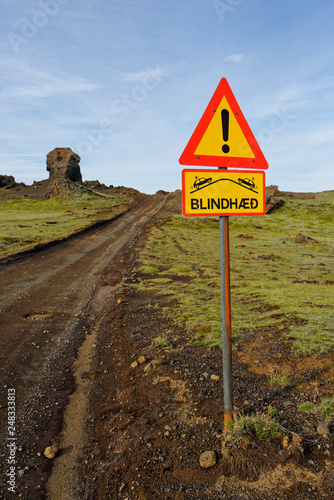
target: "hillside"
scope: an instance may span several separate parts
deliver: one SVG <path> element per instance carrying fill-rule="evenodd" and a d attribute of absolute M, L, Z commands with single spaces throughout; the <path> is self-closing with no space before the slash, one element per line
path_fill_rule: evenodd
<path fill-rule="evenodd" d="M 0 214 L 1 218 L 0 237 L 0 258 L 33 249 L 37 246 L 48 244 L 56 240 L 61 240 L 86 229 L 112 219 L 125 211 L 131 202 L 141 197 L 140 193 L 132 188 L 118 187 L 107 187 L 95 181 L 82 184 L 60 179 L 55 182 L 49 179 L 37 182 L 30 186 L 15 183 L 6 188 L 0 189 Z"/>

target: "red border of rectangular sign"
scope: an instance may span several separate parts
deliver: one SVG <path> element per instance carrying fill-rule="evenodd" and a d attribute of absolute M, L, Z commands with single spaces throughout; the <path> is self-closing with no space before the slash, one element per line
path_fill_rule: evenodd
<path fill-rule="evenodd" d="M 202 217 L 225 216 L 253 216 L 264 215 L 266 212 L 266 205 L 265 182 L 265 172 L 261 171 L 239 170 L 221 170 L 221 172 L 230 173 L 236 173 L 240 174 L 244 173 L 248 175 L 252 173 L 257 174 L 263 174 L 263 190 L 264 210 L 263 212 L 249 213 L 200 213 L 192 214 L 185 213 L 185 191 L 184 187 L 185 181 L 185 172 L 202 172 L 202 169 L 182 169 L 182 212 L 184 216 L 189 217 Z M 220 169 L 212 169 L 208 170 L 205 170 L 206 173 L 213 172 L 217 173 Z"/>
<path fill-rule="evenodd" d="M 207 107 L 190 139 L 189 140 L 179 160 L 180 165 L 213 166 L 231 168 L 246 168 L 263 170 L 268 168 L 268 164 L 243 114 L 231 89 L 226 79 L 222 78 Z M 212 119 L 224 96 L 225 96 L 250 147 L 254 155 L 254 158 L 231 157 L 223 156 L 199 155 L 195 155 L 195 152 Z"/>

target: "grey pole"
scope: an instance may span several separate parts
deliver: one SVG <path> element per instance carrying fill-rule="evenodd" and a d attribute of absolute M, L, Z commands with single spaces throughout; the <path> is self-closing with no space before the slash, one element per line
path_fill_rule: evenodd
<path fill-rule="evenodd" d="M 230 287 L 230 268 L 229 245 L 229 217 L 225 216 L 219 216 L 220 236 L 221 271 L 221 291 L 222 313 L 222 336 L 223 358 L 223 372 L 224 394 L 224 426 L 225 430 L 229 430 L 229 423 L 233 421 L 233 392 L 232 369 L 232 346 L 231 323 L 231 310 Z"/>

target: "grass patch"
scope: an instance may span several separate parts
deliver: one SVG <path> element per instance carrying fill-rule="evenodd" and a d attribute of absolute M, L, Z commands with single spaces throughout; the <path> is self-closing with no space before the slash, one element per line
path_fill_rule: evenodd
<path fill-rule="evenodd" d="M 193 342 L 189 345 L 192 347 L 204 347 L 206 345 L 206 341 L 202 340 L 198 340 Z"/>
<path fill-rule="evenodd" d="M 157 347 L 167 347 L 171 346 L 171 341 L 167 339 L 168 338 L 161 336 L 159 336 L 154 339 L 154 346 Z"/>
<path fill-rule="evenodd" d="M 279 437 L 282 433 L 281 432 L 280 426 L 272 417 L 262 413 L 258 413 L 254 415 L 236 415 L 229 428 L 224 434 L 223 442 L 224 446 L 233 446 L 240 447 L 247 440 L 248 444 L 255 440 L 265 440 Z"/>
<path fill-rule="evenodd" d="M 230 217 L 231 292 L 232 310 L 232 336 L 238 336 L 256 328 L 277 327 L 286 332 L 296 356 L 329 352 L 334 346 L 334 310 L 332 301 L 334 278 L 334 248 L 331 236 L 334 231 L 334 196 L 333 192 L 318 193 L 314 200 L 287 200 L 284 206 L 273 214 L 257 217 Z M 145 247 L 140 253 L 140 265 L 154 268 L 153 280 L 144 275 L 137 285 L 140 289 L 153 291 L 173 298 L 173 309 L 168 312 L 180 324 L 197 332 L 208 324 L 210 328 L 198 339 L 212 345 L 221 343 L 221 297 L 219 231 L 218 218 L 186 218 L 176 214 L 169 222 L 153 230 Z M 297 237 L 300 233 L 307 236 L 304 243 L 299 243 Z M 167 276 L 173 280 L 168 282 L 156 280 Z"/>
<path fill-rule="evenodd" d="M 317 413 L 321 415 L 324 418 L 325 422 L 330 423 L 334 420 L 334 396 L 331 396 L 333 397 L 323 399 L 317 406 L 316 404 L 316 409 Z"/>
<path fill-rule="evenodd" d="M 325 353 L 331 350 L 334 346 L 334 312 L 328 311 L 325 312 L 325 318 L 313 311 L 314 315 L 311 319 L 307 321 L 304 325 L 295 327 L 288 336 L 289 338 L 294 340 L 294 344 L 295 350 L 307 355 L 316 352 L 319 354 Z"/>
<path fill-rule="evenodd" d="M 275 417 L 279 415 L 279 411 L 276 407 L 272 407 L 270 404 L 268 407 L 268 413 L 271 417 Z"/>
<path fill-rule="evenodd" d="M 222 442 L 222 449 L 223 457 L 226 457 L 225 465 L 233 476 L 244 478 L 245 476 L 252 477 L 255 481 L 268 467 L 268 456 L 275 454 L 277 451 L 277 439 L 283 435 L 279 424 L 272 418 L 266 414 L 258 413 L 254 415 L 238 415 L 231 424 L 229 430 L 224 432 Z"/>
<path fill-rule="evenodd" d="M 1 220 L 0 235 L 0 258 L 31 248 L 36 245 L 65 237 L 98 221 L 110 219 L 115 215 L 123 210 L 123 206 L 130 201 L 125 196 L 94 196 L 80 186 L 73 190 L 73 194 L 64 199 L 59 196 L 50 200 L 16 199 L 0 202 L 0 216 Z"/>
<path fill-rule="evenodd" d="M 288 374 L 285 372 L 280 374 L 276 372 L 274 372 L 271 376 L 269 380 L 269 384 L 272 385 L 277 385 L 281 387 L 285 387 L 292 386 L 295 384 L 288 378 Z"/>
<path fill-rule="evenodd" d="M 298 411 L 303 413 L 311 411 L 315 408 L 315 405 L 311 403 L 303 403 L 298 407 Z"/>
<path fill-rule="evenodd" d="M 299 406 L 298 411 L 303 412 L 307 412 L 316 415 L 318 419 L 323 419 L 328 425 L 334 421 L 334 396 L 326 398 L 324 398 L 319 404 L 305 403 Z"/>

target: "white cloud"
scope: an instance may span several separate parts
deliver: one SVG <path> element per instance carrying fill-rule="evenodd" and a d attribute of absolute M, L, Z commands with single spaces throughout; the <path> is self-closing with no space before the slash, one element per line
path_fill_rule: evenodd
<path fill-rule="evenodd" d="M 79 77 L 63 70 L 58 70 L 56 75 L 54 71 L 49 71 L 39 69 L 37 60 L 32 64 L 25 60 L 21 61 L 19 65 L 15 59 L 4 56 L 0 62 L 0 67 L 2 83 L 1 88 L 0 97 L 17 99 L 21 97 L 26 98 L 40 98 L 47 97 L 58 94 L 72 94 L 77 92 L 97 90 L 100 86 L 83 77 Z"/>
<path fill-rule="evenodd" d="M 55 80 L 53 81 L 36 83 L 28 86 L 20 86 L 4 89 L 0 94 L 0 98 L 24 99 L 27 98 L 41 98 L 50 97 L 60 93 L 71 94 L 83 91 L 89 91 L 94 90 L 98 87 L 96 85 L 81 81 L 67 81 Z"/>
<path fill-rule="evenodd" d="M 154 68 L 148 67 L 144 70 L 138 71 L 139 72 L 134 72 L 124 73 L 122 79 L 123 81 L 134 82 L 142 82 L 147 76 L 153 72 L 158 76 L 156 77 L 161 77 L 165 76 L 164 73 L 160 67 L 161 66 L 157 66 Z"/>
<path fill-rule="evenodd" d="M 236 54 L 232 54 L 224 58 L 225 63 L 226 62 L 237 63 L 241 62 L 244 58 L 244 55 L 242 54 L 238 54 L 238 53 Z"/>

